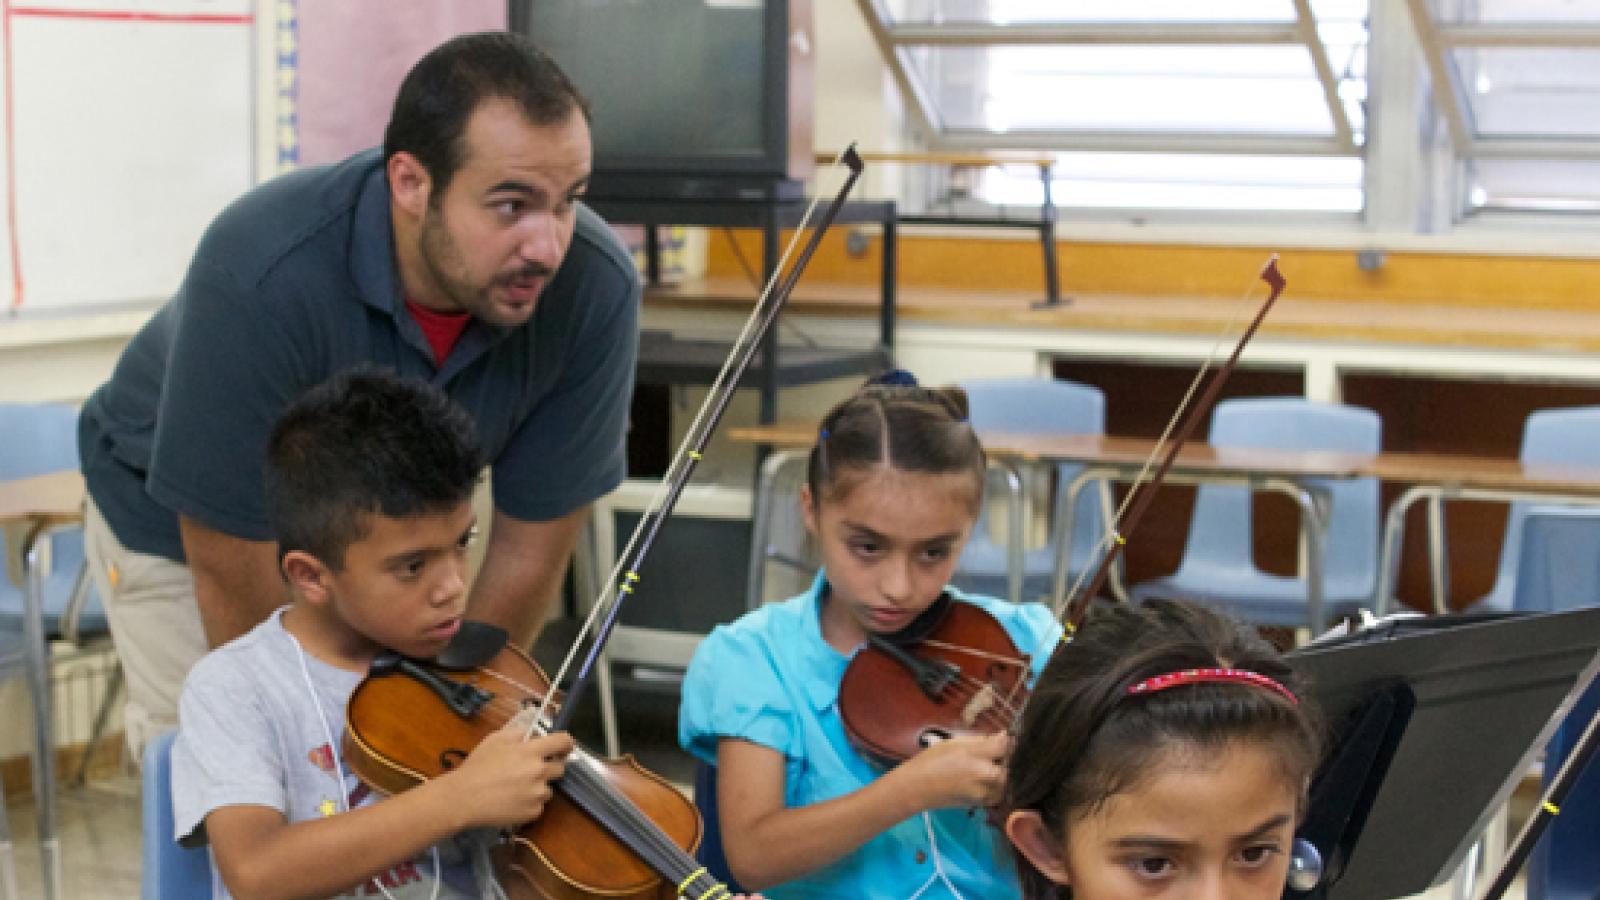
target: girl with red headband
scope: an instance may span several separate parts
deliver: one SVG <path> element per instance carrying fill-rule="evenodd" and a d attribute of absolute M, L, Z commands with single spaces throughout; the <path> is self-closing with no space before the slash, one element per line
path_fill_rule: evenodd
<path fill-rule="evenodd" d="M 1287 662 L 1251 629 L 1201 606 L 1152 600 L 1138 607 L 1116 606 L 1097 610 L 1051 657 L 1028 702 L 1010 761 L 1002 806 L 1005 830 L 1018 858 L 1024 900 L 1116 900 L 1167 897 L 1275 900 L 1283 895 L 1292 855 L 1305 853 L 1293 837 L 1321 751 L 1321 726 Z"/>

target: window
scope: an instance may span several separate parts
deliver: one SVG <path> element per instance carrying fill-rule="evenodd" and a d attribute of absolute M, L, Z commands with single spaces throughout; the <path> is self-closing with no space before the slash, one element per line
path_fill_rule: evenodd
<path fill-rule="evenodd" d="M 1362 205 L 1367 0 L 1211 0 L 1205 4 L 1159 0 L 1135 4 L 1113 0 L 865 0 L 877 19 L 872 24 L 936 149 L 1020 149 L 1060 153 L 1051 190 L 1058 205 L 1073 207 L 1360 212 Z M 1042 193 L 1037 171 L 1021 167 L 987 170 L 974 189 L 975 196 L 996 203 L 1037 204 Z"/>
<path fill-rule="evenodd" d="M 1435 84 L 1435 101 L 1449 126 L 1453 150 L 1462 161 L 1465 211 L 1600 212 L 1600 2 L 1571 0 L 1447 0 L 1431 6 L 1423 0 L 1408 0 Z"/>

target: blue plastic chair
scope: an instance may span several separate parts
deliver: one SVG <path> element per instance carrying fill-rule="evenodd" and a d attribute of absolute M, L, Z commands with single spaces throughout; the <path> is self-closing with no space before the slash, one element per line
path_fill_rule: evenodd
<path fill-rule="evenodd" d="M 78 413 L 69 405 L 53 403 L 4 403 L 0 405 L 0 434 L 7 436 L 0 443 L 0 480 L 20 479 L 80 467 L 76 443 Z M 46 634 L 76 641 L 79 635 L 107 635 L 105 615 L 85 570 L 82 529 L 74 528 L 55 531 L 49 538 L 50 568 L 44 583 L 44 613 Z M 6 554 L 5 578 L 0 579 L 0 621 L 21 623 L 23 607 L 22 572 L 13 570 L 11 554 Z"/>
<path fill-rule="evenodd" d="M 697 761 L 693 795 L 704 826 L 702 840 L 696 852 L 696 858 L 712 876 L 723 882 L 734 893 L 747 893 L 733 880 L 722 844 L 716 787 L 717 777 L 715 766 Z"/>
<path fill-rule="evenodd" d="M 1105 399 L 1099 388 L 1070 381 L 1038 378 L 977 380 L 961 383 L 968 396 L 971 424 L 980 431 L 1026 434 L 1103 434 L 1105 429 Z M 958 565 L 953 582 L 964 590 L 1017 600 L 1051 594 L 1060 529 L 1067 520 L 1065 488 L 1084 468 L 1077 464 L 1056 465 L 1056 497 L 1050 517 L 1049 540 L 1042 546 L 1023 548 L 1020 572 L 1012 572 L 1009 544 L 994 541 L 986 503 Z M 1104 483 L 1089 486 L 1079 494 L 1073 515 L 1068 580 L 1094 565 L 1096 547 L 1106 532 L 1106 511 L 1110 504 L 1109 488 Z M 1018 511 L 1025 487 L 1019 478 L 1010 478 L 1009 508 Z M 1013 516 L 1006 540 L 1011 541 L 1021 516 Z"/>
<path fill-rule="evenodd" d="M 86 568 L 83 535 L 81 527 L 59 528 L 48 535 L 48 568 L 44 577 L 42 613 L 47 639 L 64 641 L 80 647 L 93 643 L 109 646 L 110 634 L 104 610 Z M 57 403 L 0 403 L 0 434 L 7 436 L 0 443 L 0 481 L 24 478 L 80 467 L 77 449 L 77 411 L 69 405 Z M 22 627 L 25 596 L 23 572 L 15 568 L 13 553 L 7 551 L 0 580 L 0 627 Z M 82 785 L 121 685 L 122 669 L 114 667 L 85 752 L 73 780 Z"/>
<path fill-rule="evenodd" d="M 1549 612 L 1600 605 L 1600 509 L 1538 506 L 1526 509 L 1517 524 L 1518 553 L 1511 594 L 1516 611 Z M 1560 814 L 1552 820 L 1528 861 L 1528 900 L 1592 900 L 1600 895 L 1600 823 L 1600 767 L 1592 762 L 1571 788 Z M 1591 718 L 1600 710 L 1600 683 L 1591 685 L 1553 737 L 1545 753 L 1544 772 L 1547 787 Z"/>
<path fill-rule="evenodd" d="M 186 849 L 175 841 L 171 793 L 170 756 L 176 732 L 168 731 L 151 740 L 145 748 L 142 775 L 142 859 L 141 900 L 208 900 L 212 895 L 212 869 L 208 849 Z"/>
<path fill-rule="evenodd" d="M 1301 578 L 1265 573 L 1254 564 L 1250 490 L 1240 487 L 1208 485 L 1198 489 L 1182 562 L 1176 573 L 1138 584 L 1132 592 L 1136 601 L 1153 596 L 1191 598 L 1214 603 L 1240 618 L 1257 624 L 1294 627 L 1307 625 L 1321 632 L 1329 620 L 1372 604 L 1377 586 L 1379 495 L 1376 479 L 1324 479 L 1305 482 L 1325 489 L 1331 501 L 1324 559 L 1322 621 L 1311 621 L 1305 582 Z M 1376 453 L 1382 441 L 1379 415 L 1367 409 L 1295 398 L 1244 398 L 1218 403 L 1213 414 L 1210 441 L 1214 446 L 1278 449 L 1312 449 Z"/>
<path fill-rule="evenodd" d="M 1600 406 L 1535 410 L 1526 420 L 1519 457 L 1523 463 L 1600 465 Z M 1520 501 L 1509 504 L 1507 522 L 1496 578 L 1489 592 L 1474 603 L 1473 609 L 1506 610 L 1512 608 L 1521 542 L 1525 533 L 1520 524 L 1536 504 Z M 1541 509 L 1554 508 L 1549 504 L 1537 504 Z"/>

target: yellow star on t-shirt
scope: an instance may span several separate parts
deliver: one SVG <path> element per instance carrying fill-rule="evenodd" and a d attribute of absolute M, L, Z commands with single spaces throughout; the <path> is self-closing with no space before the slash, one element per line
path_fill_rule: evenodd
<path fill-rule="evenodd" d="M 336 814 L 338 810 L 336 804 L 330 799 L 324 799 L 318 807 L 320 814 L 325 817 L 330 817 Z"/>

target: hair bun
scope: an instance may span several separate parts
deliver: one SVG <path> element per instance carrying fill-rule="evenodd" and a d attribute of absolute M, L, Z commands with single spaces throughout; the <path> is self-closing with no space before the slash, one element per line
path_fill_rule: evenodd
<path fill-rule="evenodd" d="M 869 380 L 868 385 L 876 386 L 880 385 L 914 387 L 918 388 L 919 384 L 914 374 L 907 370 L 900 368 L 895 368 L 883 372 Z"/>

